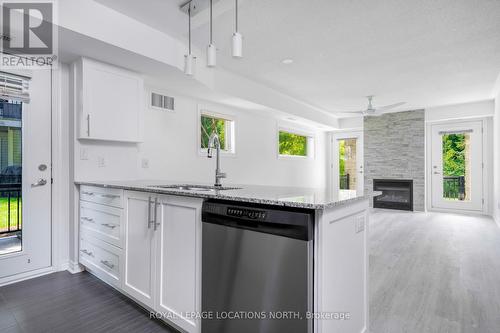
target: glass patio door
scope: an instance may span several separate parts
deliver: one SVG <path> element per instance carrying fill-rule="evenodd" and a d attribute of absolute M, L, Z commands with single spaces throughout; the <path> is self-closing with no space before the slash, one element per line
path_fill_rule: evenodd
<path fill-rule="evenodd" d="M 432 207 L 436 208 L 472 211 L 481 211 L 483 207 L 483 148 L 482 121 L 471 121 L 446 124 L 437 124 L 432 126 L 431 149 L 432 166 L 431 173 L 431 184 Z"/>
<path fill-rule="evenodd" d="M 361 132 L 352 132 L 348 133 L 335 134 L 332 141 L 333 145 L 334 166 L 334 170 L 333 174 L 336 175 L 334 181 L 334 188 L 340 191 L 352 193 L 354 195 L 363 193 L 364 189 L 363 158 L 363 137 Z"/>
<path fill-rule="evenodd" d="M 18 274 L 51 266 L 51 98 L 51 74 L 49 70 L 35 70 L 31 73 L 17 72 L 0 72 L 0 283 L 7 282 Z"/>

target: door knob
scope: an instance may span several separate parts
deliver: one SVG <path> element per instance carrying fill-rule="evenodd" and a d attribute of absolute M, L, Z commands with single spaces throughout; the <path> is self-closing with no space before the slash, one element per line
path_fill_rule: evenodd
<path fill-rule="evenodd" d="M 35 183 L 33 183 L 32 182 L 31 187 L 36 187 L 43 186 L 47 184 L 47 180 L 42 178 L 40 179 Z"/>

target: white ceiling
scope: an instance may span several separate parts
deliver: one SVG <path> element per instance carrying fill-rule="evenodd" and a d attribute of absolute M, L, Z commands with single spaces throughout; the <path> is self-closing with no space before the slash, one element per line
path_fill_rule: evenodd
<path fill-rule="evenodd" d="M 406 109 L 453 104 L 492 98 L 492 89 L 500 70 L 500 0 L 387 0 L 383 1 L 357 0 L 348 1 L 336 0 L 240 0 L 240 30 L 244 37 L 244 59 L 238 60 L 230 58 L 230 42 L 234 21 L 233 1 L 221 0 L 216 4 L 214 24 L 214 39 L 218 49 L 218 66 L 267 85 L 330 112 L 339 112 L 366 108 L 366 95 L 376 95 L 374 105 L 392 104 L 401 101 L 408 103 L 400 109 Z M 186 16 L 177 9 L 182 0 L 95 0 L 155 28 L 175 36 L 185 37 L 187 28 Z M 194 43 L 204 49 L 208 39 L 207 12 L 202 12 L 193 19 L 195 27 L 193 34 Z M 285 58 L 293 58 L 293 64 L 285 65 L 280 62 Z"/>

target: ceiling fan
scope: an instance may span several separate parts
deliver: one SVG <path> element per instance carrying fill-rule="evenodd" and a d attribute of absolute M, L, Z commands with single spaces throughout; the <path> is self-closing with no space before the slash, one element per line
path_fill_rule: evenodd
<path fill-rule="evenodd" d="M 401 102 L 389 105 L 378 107 L 374 107 L 372 103 L 374 97 L 375 96 L 371 95 L 370 96 L 366 96 L 368 100 L 368 105 L 366 110 L 358 111 L 349 111 L 341 113 L 350 115 L 355 114 L 360 114 L 364 116 L 378 116 L 383 114 L 390 110 L 400 106 L 406 103 L 407 102 Z"/>

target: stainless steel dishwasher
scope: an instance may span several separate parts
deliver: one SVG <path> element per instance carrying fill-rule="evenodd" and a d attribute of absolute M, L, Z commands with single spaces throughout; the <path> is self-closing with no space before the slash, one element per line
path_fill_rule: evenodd
<path fill-rule="evenodd" d="M 307 319 L 307 313 L 312 311 L 313 297 L 313 229 L 314 213 L 310 211 L 260 205 L 209 200 L 204 203 L 202 213 L 202 333 L 310 333 L 313 329 L 313 321 Z"/>

